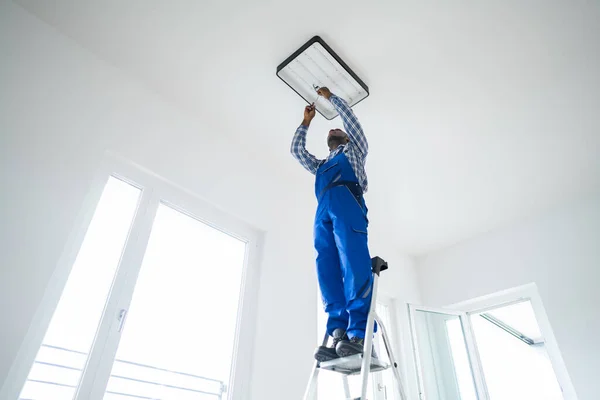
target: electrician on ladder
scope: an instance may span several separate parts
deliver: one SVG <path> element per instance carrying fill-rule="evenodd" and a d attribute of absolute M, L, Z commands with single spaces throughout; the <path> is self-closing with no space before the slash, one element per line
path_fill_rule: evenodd
<path fill-rule="evenodd" d="M 318 204 L 314 225 L 314 244 L 317 254 L 316 259 L 317 275 L 325 310 L 328 315 L 327 332 L 333 339 L 333 347 L 319 346 L 315 352 L 315 359 L 320 362 L 363 353 L 365 332 L 371 299 L 373 281 L 367 234 L 367 209 L 363 196 L 367 189 L 367 178 L 364 167 L 368 149 L 368 143 L 361 126 L 349 105 L 324 87 L 316 89 L 318 94 L 331 102 L 341 117 L 346 132 L 339 129 L 330 130 L 327 139 L 330 154 L 325 160 L 319 160 L 305 149 L 307 131 L 315 114 L 315 103 L 305 107 L 303 121 L 292 139 L 291 152 L 303 167 L 316 176 L 315 188 Z"/>

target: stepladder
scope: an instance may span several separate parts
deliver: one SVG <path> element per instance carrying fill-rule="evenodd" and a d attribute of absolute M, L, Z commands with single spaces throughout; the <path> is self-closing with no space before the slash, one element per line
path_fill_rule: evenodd
<path fill-rule="evenodd" d="M 303 400 L 316 400 L 319 374 L 321 370 L 328 370 L 339 374 L 344 390 L 345 400 L 367 400 L 369 380 L 372 374 L 391 369 L 395 383 L 394 387 L 400 400 L 407 400 L 406 393 L 402 382 L 398 364 L 396 360 L 390 339 L 389 332 L 376 312 L 378 285 L 381 272 L 389 268 L 387 263 L 379 257 L 373 257 L 372 262 L 373 283 L 372 294 L 365 333 L 363 353 L 324 362 L 314 362 L 304 395 Z M 377 323 L 378 330 L 387 358 L 374 357 L 373 351 L 373 340 L 375 329 Z M 360 375 L 360 397 L 353 397 L 350 392 L 349 376 Z M 326 346 L 330 338 L 326 331 L 321 345 Z M 333 400 L 320 398 L 317 400 Z"/>

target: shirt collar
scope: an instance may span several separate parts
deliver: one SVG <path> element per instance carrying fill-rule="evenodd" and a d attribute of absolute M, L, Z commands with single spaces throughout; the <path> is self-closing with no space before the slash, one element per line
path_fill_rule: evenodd
<path fill-rule="evenodd" d="M 345 148 L 346 145 L 345 144 L 343 145 L 338 146 L 335 150 L 330 151 L 330 155 L 336 154 L 338 153 Z"/>

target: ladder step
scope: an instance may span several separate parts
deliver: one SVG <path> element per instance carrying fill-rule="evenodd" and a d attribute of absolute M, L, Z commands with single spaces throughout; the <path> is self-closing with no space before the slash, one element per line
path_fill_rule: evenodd
<path fill-rule="evenodd" d="M 355 375 L 360 373 L 362 364 L 363 356 L 362 354 L 358 354 L 348 357 L 344 357 L 320 363 L 319 368 L 325 370 L 336 372 L 346 375 Z M 370 372 L 376 372 L 389 368 L 389 365 L 376 358 L 371 360 Z"/>

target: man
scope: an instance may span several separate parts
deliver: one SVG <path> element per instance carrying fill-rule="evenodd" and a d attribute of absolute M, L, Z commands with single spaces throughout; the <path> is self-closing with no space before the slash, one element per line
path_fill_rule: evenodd
<path fill-rule="evenodd" d="M 362 195 L 367 189 L 367 179 L 364 166 L 368 150 L 368 144 L 362 128 L 352 110 L 346 102 L 324 87 L 317 90 L 319 95 L 331 102 L 341 117 L 346 132 L 339 129 L 330 130 L 327 139 L 330 154 L 325 160 L 319 160 L 305 149 L 306 135 L 311 122 L 315 115 L 315 104 L 305 107 L 303 122 L 294 135 L 290 151 L 304 168 L 316 176 L 315 188 L 318 204 L 314 225 L 314 243 L 317 254 L 316 261 L 318 279 L 325 310 L 328 315 L 327 332 L 333 339 L 333 347 L 320 346 L 315 352 L 315 358 L 321 362 L 362 353 L 372 290 L 371 259 L 367 243 L 367 208 Z"/>

